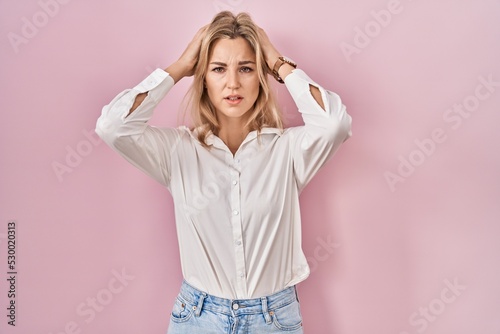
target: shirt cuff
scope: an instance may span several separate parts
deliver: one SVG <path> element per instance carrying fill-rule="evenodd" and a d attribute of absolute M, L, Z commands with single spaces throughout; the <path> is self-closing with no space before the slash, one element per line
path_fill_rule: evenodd
<path fill-rule="evenodd" d="M 161 100 L 169 90 L 173 87 L 175 83 L 173 79 L 168 72 L 164 71 L 163 69 L 157 68 L 147 77 L 141 82 L 132 89 L 138 94 L 148 92 L 148 96 L 157 102 Z M 155 89 L 158 87 L 160 89 Z"/>
<path fill-rule="evenodd" d="M 291 73 L 285 77 L 284 81 L 286 86 L 290 92 L 291 93 L 299 94 L 299 93 L 303 92 L 303 88 L 304 86 L 303 81 L 308 81 L 306 82 L 314 83 L 312 79 L 302 70 L 297 68 L 298 69 L 293 69 Z"/>

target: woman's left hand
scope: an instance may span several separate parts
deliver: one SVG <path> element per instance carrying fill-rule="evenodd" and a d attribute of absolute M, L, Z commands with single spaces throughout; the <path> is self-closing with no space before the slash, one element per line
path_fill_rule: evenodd
<path fill-rule="evenodd" d="M 262 28 L 258 27 L 258 34 L 266 62 L 271 72 L 273 68 L 275 63 L 281 55 L 271 42 L 268 36 L 264 30 Z"/>
<path fill-rule="evenodd" d="M 258 34 L 266 62 L 270 73 L 272 73 L 274 67 L 278 59 L 282 55 L 276 48 L 272 43 L 266 33 L 262 28 L 258 27 Z M 279 69 L 279 75 L 283 80 L 295 68 L 285 63 Z"/>

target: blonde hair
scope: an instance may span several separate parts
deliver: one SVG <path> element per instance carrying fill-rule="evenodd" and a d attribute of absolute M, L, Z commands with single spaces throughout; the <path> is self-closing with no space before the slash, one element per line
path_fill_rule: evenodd
<path fill-rule="evenodd" d="M 220 129 L 215 108 L 211 102 L 204 84 L 207 67 L 215 42 L 220 39 L 233 39 L 241 37 L 248 41 L 256 56 L 256 68 L 260 84 L 258 96 L 246 126 L 252 131 L 257 130 L 259 134 L 262 127 L 271 127 L 283 129 L 282 115 L 277 105 L 268 80 L 268 69 L 258 35 L 258 28 L 247 13 L 234 14 L 228 11 L 222 11 L 215 16 L 208 28 L 205 36 L 201 43 L 200 52 L 194 74 L 194 80 L 187 94 L 187 106 L 191 109 L 193 124 L 198 132 L 198 140 L 206 147 L 206 138 L 210 131 L 217 136 Z"/>

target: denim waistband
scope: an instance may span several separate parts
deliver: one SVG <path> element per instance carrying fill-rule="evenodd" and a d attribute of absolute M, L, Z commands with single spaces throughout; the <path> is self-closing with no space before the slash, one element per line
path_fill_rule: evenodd
<path fill-rule="evenodd" d="M 298 300 L 297 292 L 295 286 L 289 287 L 272 295 L 250 299 L 228 299 L 214 296 L 199 290 L 192 286 L 184 280 L 178 297 L 187 303 L 192 305 L 195 311 L 195 315 L 199 316 L 203 309 L 232 316 L 263 313 L 266 319 L 270 318 L 270 312 L 273 310 L 289 304 Z"/>

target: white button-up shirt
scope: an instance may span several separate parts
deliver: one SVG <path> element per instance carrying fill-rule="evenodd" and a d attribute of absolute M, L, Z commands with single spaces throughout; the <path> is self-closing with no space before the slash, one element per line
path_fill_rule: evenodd
<path fill-rule="evenodd" d="M 221 139 L 211 133 L 207 139 L 208 150 L 198 141 L 196 131 L 183 126 L 176 128 L 157 128 L 147 123 L 158 103 L 174 85 L 174 81 L 165 70 L 157 69 L 134 88 L 123 91 L 104 107 L 95 131 L 111 147 L 133 164 L 168 188 L 174 199 L 176 226 L 180 250 L 181 263 L 184 279 L 193 286 L 212 295 L 230 299 L 254 298 L 272 294 L 305 280 L 310 272 L 301 244 L 301 221 L 299 203 L 299 193 L 317 172 L 351 134 L 351 119 L 338 95 L 324 89 L 312 81 L 302 70 L 296 69 L 286 77 L 285 83 L 303 118 L 305 125 L 285 129 L 263 128 L 259 137 L 256 130 L 249 133 L 234 156 Z M 319 88 L 326 110 L 321 108 L 310 93 L 310 84 Z M 136 96 L 144 92 L 150 92 L 137 109 L 128 115 Z"/>

